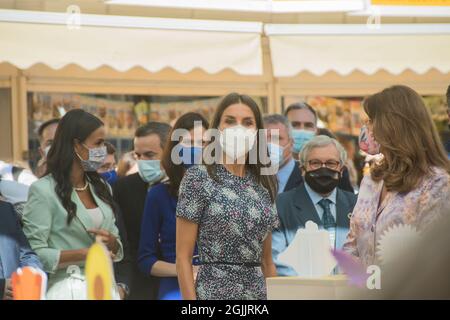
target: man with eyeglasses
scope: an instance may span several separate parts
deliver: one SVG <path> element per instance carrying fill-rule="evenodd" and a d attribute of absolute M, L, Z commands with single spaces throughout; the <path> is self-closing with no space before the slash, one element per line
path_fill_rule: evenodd
<path fill-rule="evenodd" d="M 298 228 L 304 228 L 307 221 L 312 221 L 317 224 L 319 228 L 326 229 L 329 233 L 331 248 L 341 248 L 345 241 L 349 229 L 350 215 L 356 203 L 357 197 L 352 193 L 338 188 L 339 181 L 347 156 L 345 150 L 338 141 L 326 136 L 316 136 L 303 147 L 299 155 L 299 160 L 304 182 L 294 189 L 279 195 L 277 199 L 276 204 L 280 220 L 280 227 L 272 233 L 272 252 L 278 275 L 283 276 L 296 276 L 297 274 L 291 267 L 278 261 L 278 256 L 287 248 L 294 238 Z"/>

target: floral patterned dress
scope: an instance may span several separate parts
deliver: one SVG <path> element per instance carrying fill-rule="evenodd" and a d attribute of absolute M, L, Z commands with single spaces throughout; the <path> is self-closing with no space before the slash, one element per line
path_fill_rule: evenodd
<path fill-rule="evenodd" d="M 380 263 L 376 248 L 380 239 L 387 230 L 396 225 L 410 225 L 416 228 L 419 232 L 427 227 L 443 214 L 450 214 L 450 176 L 445 170 L 438 168 L 433 168 L 432 173 L 423 179 L 417 188 L 407 193 L 388 192 L 383 202 L 378 206 L 379 201 L 383 186 L 383 181 L 377 182 L 373 181 L 370 176 L 364 177 L 350 223 L 350 231 L 343 249 L 357 257 L 366 266 Z"/>
<path fill-rule="evenodd" d="M 268 191 L 258 183 L 252 175 L 248 174 L 244 177 L 239 177 L 232 174 L 223 165 L 216 165 L 217 180 L 212 179 L 202 164 L 188 169 L 181 183 L 176 215 L 197 223 L 199 232 L 197 243 L 201 263 L 196 284 L 197 300 L 226 300 L 230 299 L 245 300 L 253 300 L 266 299 L 266 290 L 265 279 L 260 266 L 262 256 L 263 242 L 267 236 L 278 224 L 278 218 L 275 206 L 271 202 Z"/>

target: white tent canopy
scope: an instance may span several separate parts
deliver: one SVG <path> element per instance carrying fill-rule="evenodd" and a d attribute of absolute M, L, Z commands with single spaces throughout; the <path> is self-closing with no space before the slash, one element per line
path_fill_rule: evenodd
<path fill-rule="evenodd" d="M 347 75 L 354 71 L 358 70 L 370 75 L 380 70 L 385 70 L 396 75 L 408 69 L 420 74 L 424 73 L 434 68 L 443 73 L 450 73 L 450 24 L 413 24 L 391 25 L 382 24 L 378 26 L 354 25 L 265 25 L 265 32 L 269 36 L 272 61 L 275 77 L 287 77 L 294 76 L 303 71 L 307 71 L 315 75 L 322 75 L 329 71 L 334 71 L 341 75 Z"/>
<path fill-rule="evenodd" d="M 9 10 L 0 10 L 0 62 L 8 62 L 24 70 L 39 62 L 58 69 L 73 63 L 90 71 L 105 65 L 122 72 L 137 66 L 152 72 L 156 72 L 166 68 L 171 68 L 181 73 L 186 73 L 194 69 L 200 69 L 211 74 L 230 69 L 241 75 L 263 75 L 263 69 L 261 36 L 264 24 L 257 22 L 211 21 L 205 20 L 152 18 L 68 13 Z M 450 73 L 450 24 L 425 24 L 319 25 L 315 24 L 295 25 L 285 25 L 267 24 L 264 32 L 269 38 L 274 77 L 291 77 L 305 70 L 319 76 L 333 70 L 341 75 L 346 75 L 358 70 L 370 75 L 382 69 L 396 75 L 408 70 L 422 74 L 434 68 L 443 73 Z"/>
<path fill-rule="evenodd" d="M 43 63 L 57 70 L 69 64 L 76 64 L 88 70 L 93 70 L 105 64 L 119 71 L 124 71 L 137 66 L 141 67 L 151 72 L 156 72 L 166 68 L 172 68 L 181 73 L 186 73 L 196 68 L 201 69 L 208 73 L 217 73 L 225 69 L 230 69 L 242 75 L 261 75 L 263 71 L 261 40 L 262 24 L 249 22 L 206 21 L 93 15 L 85 14 L 80 16 L 60 13 L 50 13 L 10 10 L 0 10 L 0 62 L 8 62 L 24 70 L 37 63 Z"/>

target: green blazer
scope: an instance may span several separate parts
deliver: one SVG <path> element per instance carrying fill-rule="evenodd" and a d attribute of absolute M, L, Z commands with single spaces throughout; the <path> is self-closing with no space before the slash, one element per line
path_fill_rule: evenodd
<path fill-rule="evenodd" d="M 86 231 L 95 227 L 89 214 L 75 191 L 72 192 L 71 199 L 77 205 L 76 217 L 71 221 L 70 225 L 66 224 L 68 215 L 55 191 L 56 182 L 49 174 L 32 184 L 29 190 L 28 200 L 24 209 L 23 218 L 24 225 L 23 230 L 29 241 L 32 248 L 38 255 L 44 267 L 44 271 L 49 273 L 49 281 L 67 277 L 66 267 L 58 269 L 59 258 L 61 251 L 88 248 L 96 241 L 94 237 Z M 93 192 L 93 196 L 96 202 L 103 214 L 103 222 L 100 228 L 108 231 L 118 238 L 119 244 L 119 250 L 114 261 L 117 262 L 123 258 L 123 247 L 119 237 L 119 233 L 115 223 L 115 218 L 112 209 L 105 203 Z M 79 265 L 84 274 L 84 262 Z"/>

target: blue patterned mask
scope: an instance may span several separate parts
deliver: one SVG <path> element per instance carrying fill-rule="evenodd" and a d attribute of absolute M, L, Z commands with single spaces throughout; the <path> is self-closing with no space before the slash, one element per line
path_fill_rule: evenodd
<path fill-rule="evenodd" d="M 95 148 L 88 148 L 86 145 L 82 144 L 89 151 L 89 155 L 87 160 L 82 159 L 82 157 L 76 152 L 75 152 L 78 157 L 79 158 L 84 171 L 86 172 L 90 172 L 97 171 L 103 164 L 107 155 L 107 150 L 106 146 L 99 147 Z"/>

